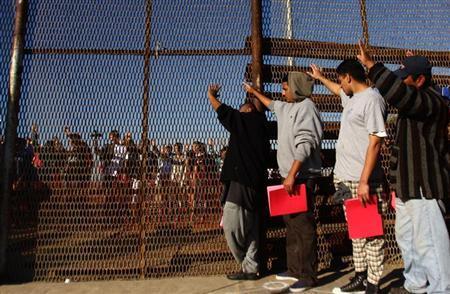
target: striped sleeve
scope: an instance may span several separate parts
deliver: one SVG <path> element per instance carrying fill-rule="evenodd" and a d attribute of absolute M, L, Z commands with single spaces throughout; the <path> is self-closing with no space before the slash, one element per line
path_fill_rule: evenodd
<path fill-rule="evenodd" d="M 399 78 L 382 64 L 378 63 L 370 69 L 368 76 L 370 80 L 373 82 L 378 89 L 380 93 L 390 105 L 392 105 L 398 109 L 400 113 L 419 120 L 423 120 L 434 115 L 439 110 L 438 101 L 428 93 L 427 89 L 419 91 L 414 87 L 408 86 Z"/>

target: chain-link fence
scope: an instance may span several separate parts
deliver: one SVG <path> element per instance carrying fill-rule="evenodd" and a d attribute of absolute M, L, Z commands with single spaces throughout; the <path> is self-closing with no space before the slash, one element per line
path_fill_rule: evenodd
<path fill-rule="evenodd" d="M 320 64 L 329 78 L 336 79 L 334 69 L 342 59 L 356 56 L 358 38 L 368 41 L 375 58 L 393 68 L 399 64 L 407 48 L 429 57 L 434 66 L 435 81 L 442 86 L 450 84 L 450 37 L 448 33 L 450 8 L 448 1 L 336 1 L 262 0 L 262 39 L 260 45 L 251 39 L 252 1 L 234 0 L 145 1 L 29 0 L 16 153 L 14 164 L 14 183 L 10 202 L 8 252 L 8 271 L 13 278 L 51 281 L 132 278 L 219 274 L 237 269 L 218 224 L 221 217 L 219 174 L 229 135 L 220 125 L 206 98 L 208 83 L 222 84 L 222 101 L 236 108 L 246 98 L 240 84 L 244 80 L 251 81 L 255 74 L 252 70 L 252 46 L 261 46 L 263 54 L 262 80 L 265 92 L 274 99 L 281 99 L 279 84 L 284 73 L 294 70 L 306 71 L 310 63 Z M 341 207 L 331 204 L 329 197 L 333 192 L 330 176 L 342 108 L 337 97 L 329 94 L 323 86 L 316 84 L 313 98 L 321 112 L 325 127 L 323 146 L 324 170 L 318 186 L 315 214 L 318 226 L 319 265 L 322 270 L 350 260 L 351 250 Z M 8 76 L 15 1 L 1 1 L 0 130 L 5 133 Z M 269 269 L 279 268 L 284 262 L 284 231 L 281 219 L 270 220 L 266 249 Z M 390 211 L 385 226 L 387 239 L 386 260 L 390 263 L 401 263 L 393 232 L 394 214 Z M 272 183 L 280 181 L 274 165 L 268 174 Z M 383 148 L 383 166 L 387 169 L 389 148 L 387 143 Z M 392 136 L 394 113 L 392 109 L 387 125 Z"/>

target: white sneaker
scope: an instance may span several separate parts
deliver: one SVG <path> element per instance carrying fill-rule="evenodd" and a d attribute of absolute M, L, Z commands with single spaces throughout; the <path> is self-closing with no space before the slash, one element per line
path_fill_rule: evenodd
<path fill-rule="evenodd" d="M 292 276 L 290 276 L 288 272 L 282 272 L 284 273 L 280 273 L 276 275 L 276 279 L 279 280 L 284 281 L 282 280 L 287 280 L 297 282 L 298 280 L 298 279 Z"/>
<path fill-rule="evenodd" d="M 347 292 L 340 290 L 342 289 L 338 287 L 334 287 L 336 288 L 333 288 L 332 293 L 335 294 L 365 294 L 365 291 L 359 291 Z"/>

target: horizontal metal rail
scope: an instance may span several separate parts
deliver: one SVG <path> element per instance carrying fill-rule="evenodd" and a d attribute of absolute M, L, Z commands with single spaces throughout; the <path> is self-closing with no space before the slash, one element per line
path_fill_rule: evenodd
<path fill-rule="evenodd" d="M 310 71 L 309 67 L 295 66 L 265 65 L 263 66 L 264 78 L 263 82 L 268 83 L 281 83 L 283 76 L 289 72 L 294 71 Z M 444 75 L 440 75 L 436 74 L 438 75 L 433 75 L 433 79 L 437 84 L 442 85 L 450 85 L 450 76 Z M 329 68 L 323 68 L 322 70 L 325 76 L 329 78 L 334 81 L 337 81 L 337 77 L 335 69 Z M 249 81 L 250 65 L 248 65 L 246 71 L 246 79 Z M 320 84 L 320 81 L 315 83 Z"/>
<path fill-rule="evenodd" d="M 357 44 L 344 44 L 329 42 L 324 42 L 308 40 L 292 40 L 280 38 L 263 38 L 263 52 L 265 55 L 282 56 L 288 56 L 310 58 L 314 58 L 338 60 L 353 58 L 360 52 Z M 371 46 L 370 51 L 375 60 L 390 63 L 399 64 L 405 57 L 405 53 L 407 49 L 375 46 Z M 424 56 L 429 59 L 433 66 L 446 67 L 450 67 L 450 51 L 435 51 L 415 49 L 413 51 L 415 54 Z M 246 40 L 246 47 L 249 47 L 249 40 Z"/>
<path fill-rule="evenodd" d="M 57 54 L 80 55 L 130 55 L 145 56 L 145 50 L 110 49 L 104 49 L 92 48 L 94 49 L 80 48 L 25 48 L 25 54 Z M 164 56 L 192 56 L 215 55 L 250 55 L 251 53 L 249 48 L 243 48 L 241 49 L 172 49 L 150 50 L 150 55 L 155 57 Z"/>

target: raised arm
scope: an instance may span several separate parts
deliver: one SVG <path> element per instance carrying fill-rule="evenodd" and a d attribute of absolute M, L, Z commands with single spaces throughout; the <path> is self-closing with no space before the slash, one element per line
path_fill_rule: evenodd
<path fill-rule="evenodd" d="M 357 57 L 364 66 L 369 70 L 368 77 L 373 82 L 380 93 L 389 104 L 397 108 L 400 113 L 419 119 L 425 119 L 432 116 L 441 109 L 442 103 L 437 99 L 430 98 L 430 91 L 421 91 L 424 90 L 413 86 L 405 84 L 403 81 L 381 63 L 375 63 L 364 44 L 360 41 L 359 43 L 360 53 Z M 407 55 L 414 54 L 411 52 L 407 52 Z M 440 95 L 440 93 L 436 93 L 436 97 Z"/>
<path fill-rule="evenodd" d="M 358 60 L 360 61 L 362 65 L 364 65 L 369 71 L 375 64 L 375 63 L 371 56 L 369 54 L 366 45 L 360 40 L 359 39 L 358 45 L 360 50 L 360 54 L 357 55 Z"/>
<path fill-rule="evenodd" d="M 310 67 L 312 71 L 313 72 L 307 72 L 308 75 L 312 77 L 312 78 L 320 81 L 328 90 L 334 94 L 339 96 L 340 90 L 340 85 L 326 78 L 323 74 L 318 66 L 314 64 L 311 64 Z"/>
<path fill-rule="evenodd" d="M 251 101 L 259 113 L 260 112 L 264 112 L 265 108 L 261 102 L 256 98 L 252 98 Z"/>
<path fill-rule="evenodd" d="M 251 95 L 252 95 L 258 99 L 265 107 L 268 107 L 269 105 L 272 101 L 273 100 L 267 97 L 249 84 L 245 83 L 244 84 L 244 90 Z"/>
<path fill-rule="evenodd" d="M 215 111 L 219 108 L 222 103 L 217 99 L 221 86 L 217 84 L 211 84 L 213 85 L 209 85 L 208 90 L 208 94 L 207 94 L 211 105 Z"/>

